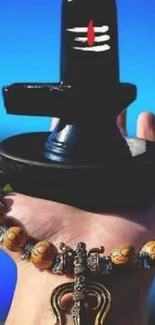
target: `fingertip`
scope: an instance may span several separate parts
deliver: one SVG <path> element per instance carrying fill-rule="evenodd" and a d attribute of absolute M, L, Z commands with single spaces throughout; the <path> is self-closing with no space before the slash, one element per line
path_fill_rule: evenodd
<path fill-rule="evenodd" d="M 145 112 L 140 113 L 139 117 L 138 115 L 137 125 L 140 124 L 147 124 L 151 125 L 155 123 L 155 118 L 154 114 L 150 113 L 149 111 L 145 111 Z"/>
<path fill-rule="evenodd" d="M 53 132 L 60 120 L 60 118 L 58 118 L 54 117 L 54 119 L 53 117 L 50 125 L 49 130 L 49 131 Z"/>
<path fill-rule="evenodd" d="M 137 123 L 137 135 L 139 138 L 151 141 L 155 141 L 155 118 L 154 114 L 151 113 L 147 111 L 144 112 L 143 112 L 138 116 Z"/>

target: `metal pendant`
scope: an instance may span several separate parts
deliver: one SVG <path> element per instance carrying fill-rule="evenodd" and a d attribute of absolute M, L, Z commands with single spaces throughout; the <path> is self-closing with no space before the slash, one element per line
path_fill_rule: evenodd
<path fill-rule="evenodd" d="M 86 298 L 84 302 L 76 299 L 76 304 L 73 300 L 72 314 L 74 325 L 87 325 L 85 324 L 94 325 L 103 325 L 107 315 L 110 309 L 111 303 L 111 297 L 110 293 L 102 284 L 94 282 L 88 282 L 86 290 Z M 51 297 L 51 301 L 52 311 L 56 319 L 55 325 L 66 325 L 67 321 L 66 322 L 65 310 L 61 303 L 62 297 L 69 293 L 74 293 L 74 282 L 70 282 L 59 286 L 54 290 Z M 97 303 L 93 306 L 92 310 L 88 312 L 86 305 L 88 301 L 87 299 L 90 294 L 96 298 Z"/>
<path fill-rule="evenodd" d="M 66 294 L 73 293 L 74 282 L 69 282 L 71 283 L 66 283 L 61 285 L 57 287 L 56 288 L 53 292 L 51 296 L 51 302 L 52 312 L 55 318 L 56 318 L 56 322 L 55 325 L 65 325 L 66 323 L 66 317 L 64 308 L 61 303 L 62 299 Z"/>

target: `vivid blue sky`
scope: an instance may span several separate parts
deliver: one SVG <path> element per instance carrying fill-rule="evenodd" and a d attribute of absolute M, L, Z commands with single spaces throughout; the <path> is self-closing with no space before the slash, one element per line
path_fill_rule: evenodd
<path fill-rule="evenodd" d="M 59 57 L 60 35 L 60 18 L 61 0 L 0 0 L 0 87 L 16 82 L 50 82 L 59 80 Z M 155 8 L 154 1 L 142 0 L 117 0 L 118 12 L 119 34 L 120 68 L 121 81 L 128 82 L 132 82 L 138 86 L 138 95 L 137 99 L 130 107 L 128 111 L 128 130 L 130 135 L 135 135 L 136 124 L 136 120 L 139 113 L 144 110 L 148 110 L 155 113 L 155 17 Z M 7 116 L 3 105 L 1 93 L 0 95 L 0 139 L 4 138 L 16 133 L 40 130 L 48 130 L 51 118 Z M 16 270 L 9 259 L 0 251 L 0 264 L 4 266 L 0 268 L 0 321 L 5 318 L 9 307 L 16 277 Z M 6 276 L 6 282 L 3 280 Z"/>

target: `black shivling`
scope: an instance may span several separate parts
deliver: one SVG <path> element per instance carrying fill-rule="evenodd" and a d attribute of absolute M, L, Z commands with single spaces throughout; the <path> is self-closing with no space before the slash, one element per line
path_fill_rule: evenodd
<path fill-rule="evenodd" d="M 53 132 L 41 132 L 17 135 L 2 141 L 0 150 L 2 166 L 7 173 L 10 182 L 15 191 L 34 196 L 74 205 L 84 209 L 93 210 L 101 210 L 131 207 L 135 204 L 141 203 L 155 193 L 155 170 L 154 166 L 155 144 L 145 141 L 123 137 L 116 123 L 116 117 L 130 104 L 136 99 L 136 87 L 131 84 L 120 82 L 119 75 L 118 38 L 116 5 L 114 0 L 64 0 L 62 4 L 61 62 L 61 76 L 60 83 L 45 84 L 41 83 L 14 84 L 3 87 L 4 104 L 8 114 L 14 114 L 59 117 L 59 121 Z"/>

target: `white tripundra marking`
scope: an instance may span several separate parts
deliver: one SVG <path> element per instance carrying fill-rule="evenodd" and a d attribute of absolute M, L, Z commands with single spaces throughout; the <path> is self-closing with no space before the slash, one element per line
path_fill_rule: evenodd
<path fill-rule="evenodd" d="M 91 47 L 73 47 L 74 49 L 84 51 L 85 51 L 100 52 L 110 50 L 110 46 L 106 44 L 106 45 L 95 46 Z"/>
<path fill-rule="evenodd" d="M 88 27 L 74 27 L 76 28 L 67 29 L 67 31 L 68 31 L 76 33 L 87 33 L 88 29 Z M 108 31 L 109 30 L 109 26 L 103 26 L 99 27 L 94 27 L 94 32 L 97 33 L 104 33 Z"/>
<path fill-rule="evenodd" d="M 99 36 L 96 36 L 94 40 L 94 42 L 102 42 L 110 40 L 110 36 L 108 35 L 103 35 Z M 77 37 L 76 36 L 75 41 L 83 42 L 87 42 L 87 37 Z"/>
<path fill-rule="evenodd" d="M 103 35 L 95 36 L 94 39 L 94 43 L 101 43 L 110 40 L 110 35 L 106 34 L 105 34 L 108 30 L 109 32 L 109 26 L 104 26 L 106 25 L 99 27 L 93 27 L 94 33 L 99 33 Z M 83 47 L 82 43 L 80 46 L 73 46 L 73 49 L 78 50 L 92 52 L 101 52 L 105 51 L 110 50 L 111 46 L 107 44 L 95 45 Z M 76 28 L 67 29 L 67 31 L 77 34 L 83 34 L 81 33 L 87 34 L 88 30 L 88 27 L 74 27 Z M 74 39 L 75 42 L 87 43 L 88 41 L 88 37 L 86 36 L 76 36 Z"/>

